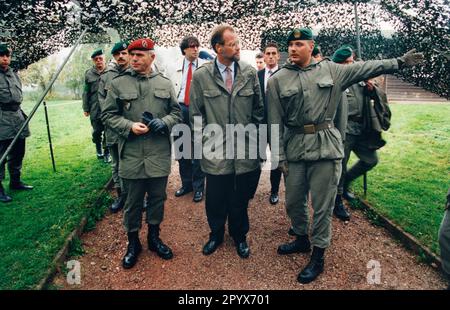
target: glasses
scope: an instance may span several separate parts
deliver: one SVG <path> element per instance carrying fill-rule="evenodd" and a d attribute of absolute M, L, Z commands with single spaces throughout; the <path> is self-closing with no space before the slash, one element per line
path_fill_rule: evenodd
<path fill-rule="evenodd" d="M 187 47 L 191 48 L 199 48 L 199 45 L 195 44 L 192 44 Z"/>

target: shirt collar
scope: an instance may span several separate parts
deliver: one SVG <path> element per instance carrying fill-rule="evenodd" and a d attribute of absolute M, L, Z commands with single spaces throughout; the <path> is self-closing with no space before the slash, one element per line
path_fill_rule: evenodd
<path fill-rule="evenodd" d="M 220 62 L 217 58 L 217 65 L 220 72 L 223 73 L 225 70 L 227 66 L 223 65 L 225 64 L 220 63 Z M 235 62 L 232 62 L 230 66 L 229 66 L 231 70 L 231 73 L 234 73 Z"/>
<path fill-rule="evenodd" d="M 270 69 L 266 67 L 265 69 L 265 73 L 268 74 L 269 70 L 273 73 L 272 74 L 276 71 L 278 70 L 278 66 L 277 64 L 274 68 Z"/>

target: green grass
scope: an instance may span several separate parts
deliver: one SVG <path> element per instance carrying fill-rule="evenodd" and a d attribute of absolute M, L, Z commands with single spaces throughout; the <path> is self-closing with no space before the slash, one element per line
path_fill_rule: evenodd
<path fill-rule="evenodd" d="M 22 177 L 25 182 L 35 186 L 34 190 L 27 192 L 9 191 L 7 186 L 10 180 L 4 180 L 4 184 L 14 201 L 0 206 L 0 289 L 31 289 L 42 279 L 56 254 L 61 248 L 68 235 L 80 222 L 82 217 L 89 213 L 103 186 L 110 177 L 110 167 L 95 158 L 95 148 L 91 140 L 91 128 L 89 119 L 82 116 L 81 101 L 53 101 L 48 103 L 48 107 L 57 172 L 53 173 L 48 144 L 43 107 L 40 107 L 30 124 L 31 135 L 27 140 L 26 154 L 22 171 Z M 30 112 L 35 102 L 24 102 L 23 107 L 26 112 Z"/>
<path fill-rule="evenodd" d="M 387 141 L 387 145 L 379 151 L 380 164 L 368 173 L 368 191 L 367 200 L 373 205 L 376 210 L 398 224 L 406 231 L 414 236 L 423 244 L 429 247 L 438 254 L 438 231 L 443 215 L 446 196 L 450 183 L 450 104 L 429 104 L 425 105 L 411 104 L 401 105 L 391 105 L 393 116 L 391 129 L 383 135 Z M 354 182 L 353 188 L 362 195 L 362 177 Z M 356 158 L 353 154 L 351 162 Z"/>

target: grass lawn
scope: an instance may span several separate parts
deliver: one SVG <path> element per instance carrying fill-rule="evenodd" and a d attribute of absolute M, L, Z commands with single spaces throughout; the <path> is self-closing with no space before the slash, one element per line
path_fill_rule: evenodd
<path fill-rule="evenodd" d="M 445 201 L 450 184 L 450 104 L 430 104 L 424 105 L 410 104 L 391 105 L 393 116 L 391 129 L 384 135 L 387 145 L 379 151 L 380 164 L 368 173 L 368 192 L 367 199 L 374 207 L 378 211 L 401 226 L 406 231 L 416 237 L 423 244 L 431 248 L 434 252 L 439 253 L 438 246 L 438 230 L 443 216 Z M 362 178 L 355 181 L 353 188 L 362 195 Z"/>
<path fill-rule="evenodd" d="M 110 177 L 110 166 L 96 160 L 94 145 L 91 141 L 91 128 L 89 120 L 83 116 L 80 101 L 50 101 L 48 107 L 57 172 L 53 173 L 48 144 L 43 105 L 39 108 L 30 124 L 31 135 L 27 140 L 26 154 L 22 171 L 22 179 L 35 187 L 31 192 L 13 192 L 8 189 L 9 178 L 4 181 L 4 185 L 14 202 L 0 205 L 0 280 L 0 289 L 31 289 L 42 279 L 56 254 L 60 249 L 69 233 L 79 224 L 82 217 L 90 210 L 89 208 L 98 196 L 99 192 Z M 36 102 L 24 102 L 23 108 L 26 113 L 30 111 Z"/>

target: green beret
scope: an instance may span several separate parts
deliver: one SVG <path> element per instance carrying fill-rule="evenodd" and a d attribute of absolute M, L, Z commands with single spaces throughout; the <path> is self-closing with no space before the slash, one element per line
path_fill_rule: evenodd
<path fill-rule="evenodd" d="M 312 52 L 312 56 L 315 56 L 321 53 L 319 46 L 315 44 L 315 45 Z"/>
<path fill-rule="evenodd" d="M 294 40 L 313 40 L 313 35 L 311 29 L 307 28 L 299 28 L 301 29 L 295 28 L 297 29 L 294 29 L 288 34 L 287 43 Z"/>
<path fill-rule="evenodd" d="M 0 47 L 0 54 L 4 55 L 7 54 L 9 55 L 11 52 L 11 50 L 9 49 L 7 44 L 2 44 L 1 42 Z"/>
<path fill-rule="evenodd" d="M 98 49 L 94 51 L 91 56 L 92 59 L 96 57 L 96 56 L 103 55 L 103 51 L 102 49 Z"/>
<path fill-rule="evenodd" d="M 113 55 L 127 49 L 129 43 L 125 41 L 120 41 L 122 42 L 117 42 L 113 47 L 111 51 L 112 56 Z"/>
<path fill-rule="evenodd" d="M 353 50 L 348 46 L 342 46 L 342 47 L 335 51 L 335 52 L 332 57 L 332 61 L 338 63 L 342 63 L 348 58 L 353 55 Z"/>

